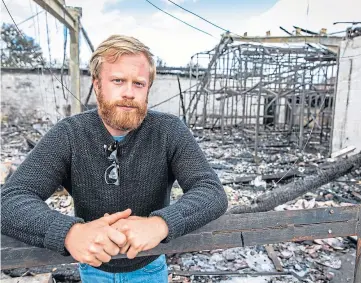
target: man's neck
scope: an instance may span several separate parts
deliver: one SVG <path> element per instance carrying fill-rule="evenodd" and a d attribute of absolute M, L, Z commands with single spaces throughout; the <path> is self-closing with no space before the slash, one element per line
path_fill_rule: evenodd
<path fill-rule="evenodd" d="M 128 131 L 124 131 L 117 129 L 115 129 L 108 125 L 103 121 L 104 126 L 105 126 L 109 133 L 113 136 L 124 136 L 128 134 L 130 132 Z"/>

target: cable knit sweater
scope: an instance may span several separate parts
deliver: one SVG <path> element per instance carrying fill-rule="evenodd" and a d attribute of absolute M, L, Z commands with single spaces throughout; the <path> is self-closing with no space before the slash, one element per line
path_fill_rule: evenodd
<path fill-rule="evenodd" d="M 101 217 L 106 213 L 113 213 L 131 208 L 135 216 L 161 216 L 168 225 L 169 234 L 163 242 L 167 242 L 192 231 L 221 216 L 227 210 L 227 197 L 217 176 L 207 162 L 205 157 L 188 128 L 175 116 L 157 112 L 150 110 L 139 128 L 131 132 L 119 144 L 120 156 L 119 185 L 106 184 L 104 175 L 111 162 L 103 147 L 112 143 L 114 139 L 106 129 L 96 109 L 60 120 L 39 142 L 3 187 L 1 191 L 2 203 L 1 227 L 2 233 L 32 245 L 46 248 L 69 256 L 64 246 L 64 240 L 71 226 L 75 224 L 94 220 Z M 48 208 L 45 202 L 60 185 L 64 185 L 74 199 L 75 217 L 68 216 Z M 129 272 L 144 267 L 158 256 L 146 256 L 133 259 L 114 259 L 98 268 L 108 272 Z M 185 193 L 175 204 L 170 205 L 170 191 L 176 179 Z"/>

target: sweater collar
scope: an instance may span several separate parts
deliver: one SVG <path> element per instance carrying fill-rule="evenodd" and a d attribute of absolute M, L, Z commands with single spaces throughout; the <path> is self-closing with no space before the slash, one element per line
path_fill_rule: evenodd
<path fill-rule="evenodd" d="M 94 111 L 97 121 L 98 124 L 100 124 L 101 133 L 102 137 L 102 140 L 106 141 L 107 146 L 108 145 L 114 143 L 114 139 L 112 135 L 110 133 L 105 126 L 103 121 L 100 116 L 97 109 L 94 110 Z M 127 144 L 139 130 L 143 125 L 148 115 L 148 113 L 145 118 L 141 124 L 138 128 L 129 132 L 122 141 L 119 142 L 120 147 L 121 146 Z"/>

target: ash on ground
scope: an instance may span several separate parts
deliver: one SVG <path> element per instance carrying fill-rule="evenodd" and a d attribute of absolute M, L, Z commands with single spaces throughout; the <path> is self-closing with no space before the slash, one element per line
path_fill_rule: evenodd
<path fill-rule="evenodd" d="M 352 282 L 355 257 L 355 238 L 334 238 L 270 245 L 271 251 L 277 259 L 278 267 L 269 257 L 270 250 L 263 246 L 206 251 L 168 255 L 169 282 L 193 282 L 254 283 L 333 282 L 337 283 Z M 256 158 L 252 139 L 236 129 L 231 136 L 221 136 L 218 131 L 198 130 L 193 133 L 209 162 L 220 178 L 228 197 L 230 208 L 236 205 L 249 205 L 258 196 L 278 186 L 302 178 L 302 174 L 309 174 L 324 164 L 334 161 L 326 157 L 328 148 L 314 144 L 303 152 L 297 146 L 281 135 L 269 135 L 261 141 Z M 1 178 L 2 184 L 11 171 L 16 170 L 31 149 L 53 124 L 48 119 L 34 115 L 25 119 L 10 117 L 2 117 L 1 142 Z M 353 205 L 361 203 L 361 169 L 355 169 L 346 175 L 290 202 L 276 207 L 275 210 L 288 210 Z M 61 265 L 38 268 L 7 270 L 1 274 L 2 278 L 48 272 L 52 272 L 56 282 L 77 282 L 81 279 L 75 265 Z M 46 202 L 50 208 L 74 216 L 73 201 L 66 191 L 60 187 Z M 176 182 L 172 190 L 171 203 L 175 202 L 184 194 Z M 292 170 L 299 173 L 290 178 L 280 179 L 278 175 Z M 261 175 L 273 175 L 278 177 L 262 180 Z M 282 273 L 271 275 L 281 269 Z"/>

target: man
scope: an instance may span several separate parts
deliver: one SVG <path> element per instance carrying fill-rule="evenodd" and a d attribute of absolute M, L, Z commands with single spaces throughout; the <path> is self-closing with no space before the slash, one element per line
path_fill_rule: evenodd
<path fill-rule="evenodd" d="M 146 46 L 134 38 L 115 35 L 102 42 L 92 56 L 90 63 L 90 69 L 99 108 L 66 118 L 59 122 L 43 137 L 2 189 L 2 232 L 32 245 L 48 248 L 64 255 L 70 255 L 80 262 L 79 266 L 82 282 L 167 282 L 167 269 L 164 255 L 156 256 L 136 257 L 139 252 L 154 248 L 161 242 L 165 243 L 175 238 L 190 232 L 221 216 L 227 210 L 227 197 L 221 184 L 187 127 L 175 116 L 147 110 L 148 94 L 156 73 L 152 55 Z M 45 202 L 59 185 L 63 185 L 74 198 L 75 217 L 71 217 L 49 209 Z M 170 191 L 176 179 L 185 193 L 175 204 L 170 205 Z M 119 253 L 126 254 L 127 258 L 110 260 Z"/>

